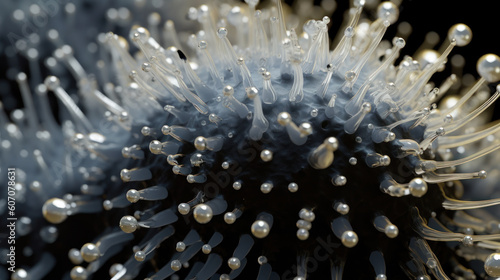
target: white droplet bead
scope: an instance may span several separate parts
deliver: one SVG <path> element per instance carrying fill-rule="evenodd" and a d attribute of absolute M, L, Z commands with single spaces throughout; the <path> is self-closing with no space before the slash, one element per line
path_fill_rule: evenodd
<path fill-rule="evenodd" d="M 233 257 L 228 260 L 228 266 L 233 270 L 234 270 L 238 269 L 241 265 L 241 263 L 239 259 L 234 257 Z"/>
<path fill-rule="evenodd" d="M 45 219 L 51 223 L 56 224 L 62 223 L 67 217 L 67 208 L 69 207 L 66 201 L 63 200 L 58 198 L 51 198 L 45 202 L 42 208 L 42 212 Z"/>
<path fill-rule="evenodd" d="M 385 2 L 380 3 L 377 9 L 377 14 L 378 18 L 383 19 L 389 21 L 391 25 L 392 24 L 396 22 L 399 16 L 399 9 L 394 3 L 387 1 Z"/>
<path fill-rule="evenodd" d="M 264 238 L 269 234 L 270 230 L 269 224 L 266 222 L 262 220 L 258 220 L 254 222 L 251 227 L 251 231 L 254 236 L 258 238 Z"/>
<path fill-rule="evenodd" d="M 299 187 L 298 188 L 298 184 L 297 184 L 293 182 L 288 185 L 288 190 L 293 193 L 293 192 L 297 192 Z"/>
<path fill-rule="evenodd" d="M 343 245 L 349 248 L 355 247 L 358 242 L 358 237 L 356 233 L 352 231 L 346 231 L 342 234 L 341 239 L 341 241 Z"/>
<path fill-rule="evenodd" d="M 301 228 L 299 229 L 298 229 L 296 234 L 298 239 L 301 240 L 307 240 L 309 236 L 309 231 L 307 229 Z"/>
<path fill-rule="evenodd" d="M 99 248 L 94 244 L 92 243 L 87 243 L 83 245 L 80 251 L 81 255 L 83 259 L 84 260 L 89 263 L 99 258 L 100 254 Z"/>
<path fill-rule="evenodd" d="M 129 216 L 123 216 L 120 221 L 119 225 L 123 232 L 124 231 L 126 233 L 131 233 L 137 230 L 138 226 L 138 223 L 135 217 L 131 216 L 127 215 Z"/>
<path fill-rule="evenodd" d="M 490 255 L 487 258 L 484 263 L 484 268 L 487 274 L 492 277 L 500 277 L 500 253 L 494 253 Z"/>
<path fill-rule="evenodd" d="M 181 215 L 187 215 L 189 212 L 191 208 L 189 205 L 190 204 L 184 203 L 180 203 L 178 206 L 178 210 Z"/>
<path fill-rule="evenodd" d="M 488 83 L 494 83 L 500 81 L 500 57 L 494 54 L 486 54 L 479 58 L 479 59 L 477 63 L 477 71 L 480 75 L 481 77 L 485 78 Z"/>
<path fill-rule="evenodd" d="M 80 266 L 76 266 L 71 270 L 70 275 L 71 279 L 74 280 L 86 280 L 88 276 L 86 269 Z"/>
<path fill-rule="evenodd" d="M 71 262 L 76 265 L 80 264 L 84 261 L 83 260 L 82 256 L 79 250 L 75 248 L 71 248 L 68 253 L 68 257 Z"/>
<path fill-rule="evenodd" d="M 202 246 L 202 252 L 205 254 L 210 254 L 210 253 L 212 249 L 212 247 L 208 244 L 206 244 Z"/>
<path fill-rule="evenodd" d="M 134 256 L 135 260 L 140 261 L 138 262 L 143 262 L 145 260 L 146 256 L 147 255 L 143 252 L 145 251 L 139 251 L 135 252 Z"/>
<path fill-rule="evenodd" d="M 390 238 L 394 238 L 398 236 L 399 232 L 399 231 L 398 227 L 392 224 L 390 224 L 385 228 L 384 233 Z"/>
<path fill-rule="evenodd" d="M 177 242 L 176 245 L 176 251 L 179 252 L 183 252 L 186 248 L 186 244 L 184 242 L 180 241 L 181 242 Z"/>
<path fill-rule="evenodd" d="M 201 224 L 205 224 L 211 221 L 213 214 L 211 207 L 205 204 L 199 204 L 194 208 L 193 212 L 193 216 L 196 221 Z"/>
<path fill-rule="evenodd" d="M 235 181 L 237 182 L 234 182 L 232 186 L 234 190 L 240 190 L 242 185 L 240 181 Z"/>
<path fill-rule="evenodd" d="M 181 269 L 182 265 L 180 261 L 178 260 L 174 260 L 171 262 L 171 266 L 172 270 L 177 271 L 179 271 Z"/>
<path fill-rule="evenodd" d="M 426 182 L 420 178 L 415 178 L 411 180 L 409 184 L 409 188 L 411 195 L 415 196 L 416 197 L 421 197 L 426 194 L 428 188 Z"/>
<path fill-rule="evenodd" d="M 233 212 L 229 212 L 225 213 L 224 217 L 224 221 L 228 224 L 232 224 L 236 221 L 237 217 L 236 216 Z"/>
<path fill-rule="evenodd" d="M 140 200 L 140 194 L 137 190 L 133 189 L 131 189 L 126 193 L 126 197 L 129 202 L 134 203 L 135 203 Z"/>
<path fill-rule="evenodd" d="M 462 23 L 461 23 L 453 25 L 449 30 L 448 33 L 448 38 L 450 41 L 455 38 L 457 46 L 465 46 L 469 44 L 472 38 L 472 30 L 466 25 Z"/>
<path fill-rule="evenodd" d="M 273 155 L 272 151 L 265 149 L 264 151 L 263 149 L 260 155 L 261 159 L 265 162 L 268 162 L 272 160 L 273 159 Z"/>

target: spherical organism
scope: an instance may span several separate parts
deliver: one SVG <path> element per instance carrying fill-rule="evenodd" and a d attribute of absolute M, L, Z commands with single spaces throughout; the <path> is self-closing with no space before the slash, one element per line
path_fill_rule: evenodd
<path fill-rule="evenodd" d="M 213 216 L 213 212 L 210 206 L 209 206 L 205 204 L 200 204 L 196 206 L 193 211 L 193 216 L 196 221 L 201 224 L 204 224 L 209 223 Z"/>
<path fill-rule="evenodd" d="M 43 206 L 42 211 L 45 219 L 54 224 L 62 223 L 67 218 L 68 204 L 64 200 L 57 198 L 53 198 L 48 200 L 47 200 Z"/>

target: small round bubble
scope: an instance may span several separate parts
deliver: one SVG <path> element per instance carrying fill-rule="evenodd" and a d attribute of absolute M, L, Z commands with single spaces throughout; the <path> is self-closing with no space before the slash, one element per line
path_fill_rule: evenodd
<path fill-rule="evenodd" d="M 484 268 L 487 274 L 492 277 L 500 277 L 500 253 L 493 253 L 488 256 L 484 263 Z"/>
<path fill-rule="evenodd" d="M 258 220 L 254 222 L 251 227 L 251 231 L 254 236 L 258 238 L 264 238 L 269 234 L 270 230 L 269 224 L 267 222 L 260 220 Z"/>
<path fill-rule="evenodd" d="M 131 233 L 135 231 L 136 231 L 139 226 L 137 221 L 135 217 L 131 216 L 125 216 L 121 218 L 119 225 L 122 230 L 126 233 Z"/>
<path fill-rule="evenodd" d="M 228 265 L 232 270 L 236 270 L 237 269 L 241 266 L 241 261 L 237 258 L 233 257 L 228 260 Z"/>
<path fill-rule="evenodd" d="M 42 212 L 45 219 L 50 222 L 54 224 L 58 224 L 63 222 L 67 217 L 67 210 L 69 206 L 68 205 L 64 200 L 57 198 L 53 198 L 46 201 L 42 208 Z"/>
<path fill-rule="evenodd" d="M 205 224 L 211 221 L 213 214 L 211 207 L 205 204 L 199 204 L 194 208 L 193 212 L 193 216 L 196 221 L 201 224 Z"/>

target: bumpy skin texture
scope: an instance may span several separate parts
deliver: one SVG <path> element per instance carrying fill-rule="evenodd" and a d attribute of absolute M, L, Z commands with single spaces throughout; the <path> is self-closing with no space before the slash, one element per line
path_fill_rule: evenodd
<path fill-rule="evenodd" d="M 369 44 L 378 45 L 376 33 L 382 30 L 383 20 L 374 25 L 371 36 L 356 35 L 351 55 L 334 52 L 315 43 L 329 18 L 312 22 L 314 36 L 300 50 L 291 34 L 283 53 L 273 48 L 281 38 L 279 26 L 270 27 L 269 46 L 245 41 L 243 45 L 222 48 L 224 36 L 203 18 L 204 7 L 191 16 L 213 32 L 196 39 L 208 41 L 208 51 L 224 81 L 216 81 L 202 48 L 188 47 L 186 53 L 173 48 L 163 49 L 149 38 L 148 31 L 134 26 L 129 34 L 132 53 L 141 49 L 135 57 L 129 57 L 123 38 L 110 34 L 100 36 L 100 43 L 111 55 L 103 55 L 104 66 L 87 65 L 87 60 L 79 59 L 87 71 L 101 73 L 97 77 L 76 75 L 76 87 L 61 68 L 57 74 L 63 89 L 80 93 L 78 104 L 93 127 L 88 131 L 84 120 L 73 117 L 74 112 L 60 104 L 61 116 L 55 120 L 48 114 L 26 111 L 40 116 L 40 127 L 32 127 L 22 120 L 15 124 L 25 134 L 18 138 L 7 130 L 8 118 L 1 119 L 3 140 L 9 141 L 10 149 L 2 147 L 3 159 L 15 158 L 0 168 L 17 167 L 20 182 L 18 215 L 32 218 L 19 235 L 17 263 L 35 277 L 35 269 L 42 269 L 47 279 L 68 279 L 70 269 L 74 280 L 83 268 L 71 268 L 76 265 L 88 268 L 88 278 L 107 279 L 112 264 L 122 263 L 127 270 L 123 279 L 164 278 L 173 274 L 179 258 L 190 262 L 174 274 L 183 279 L 218 279 L 224 273 L 244 279 L 292 279 L 297 275 L 320 280 L 331 274 L 348 279 L 365 279 L 381 273 L 392 279 L 414 278 L 425 274 L 426 259 L 419 259 L 418 245 L 427 244 L 419 230 L 422 222 L 443 231 L 436 219 L 456 233 L 468 227 L 454 222 L 455 212 L 443 209 L 444 192 L 449 199 L 460 198 L 461 183 L 450 179 L 447 183 L 427 184 L 427 194 L 413 196 L 405 185 L 406 193 L 392 196 L 382 190 L 384 181 L 404 185 L 421 176 L 416 170 L 422 160 L 442 160 L 450 154 L 438 151 L 440 141 L 435 141 L 424 153 L 401 156 L 401 140 L 408 138 L 420 144 L 434 132 L 426 129 L 441 123 L 439 111 L 427 119 L 432 100 L 425 95 L 422 102 L 405 103 L 406 99 L 428 93 L 424 79 L 414 81 L 408 76 L 399 80 L 408 84 L 393 86 L 389 97 L 381 94 L 405 67 L 418 74 L 425 72 L 408 57 L 396 68 L 390 64 L 372 77 L 389 55 L 383 47 L 369 51 Z M 469 279 L 474 275 L 484 277 L 483 263 L 474 260 L 476 247 L 467 247 L 461 242 L 428 242 L 446 274 Z M 57 228 L 57 234 L 39 236 L 40 230 L 51 226 L 42 220 L 41 206 L 49 197 L 63 197 L 72 212 Z M 88 241 L 99 245 L 102 255 L 88 263 L 50 257 L 66 255 L 70 248 L 80 248 Z M 394 238 L 374 227 L 374 218 L 385 216 L 399 230 Z M 411 116 L 420 111 L 419 117 L 390 129 L 394 136 L 379 139 L 373 135 L 379 129 Z M 357 79 L 348 91 L 345 86 L 346 75 L 367 53 L 367 62 L 356 75 Z M 370 105 L 371 110 L 361 117 L 361 102 L 352 110 L 352 102 L 366 84 L 370 86 L 362 102 Z M 265 71 L 270 71 L 270 82 L 278 96 L 275 102 L 263 102 L 266 84 Z M 44 170 L 39 157 L 32 161 L 17 156 L 23 148 L 36 155 L 39 149 L 50 170 Z M 266 220 L 271 232 L 264 238 L 250 229 L 258 219 Z M 207 204 L 214 212 L 210 220 L 196 219 L 196 205 Z M 42 77 L 32 73 L 29 82 L 36 94 L 35 101 L 44 100 L 45 89 L 34 90 Z M 129 214 L 140 222 L 134 233 L 119 222 Z M 331 62 L 335 68 L 323 96 L 317 92 L 329 73 L 326 64 Z M 208 256 L 199 250 L 215 236 L 222 236 Z M 244 24 L 232 24 L 239 18 L 237 13 L 229 21 L 233 28 L 229 32 L 250 32 Z M 339 236 L 347 230 L 355 231 L 358 241 L 349 244 Z M 117 107 L 103 105 L 94 89 L 102 90 Z M 302 237 L 297 234 L 299 219 L 309 219 L 310 225 Z M 289 113 L 296 127 L 279 124 L 282 111 Z M 335 137 L 337 145 L 331 150 L 320 148 L 328 137 Z M 48 130 L 50 138 L 32 142 L 38 130 Z M 351 210 L 344 215 L 334 210 L 339 202 L 346 203 Z M 305 94 L 302 100 L 294 102 L 290 96 L 296 87 Z M 59 57 L 61 67 L 72 55 L 68 48 L 60 47 L 65 56 Z M 234 210 L 238 217 L 234 223 L 225 222 L 224 214 Z M 178 208 L 181 203 L 190 203 L 191 212 L 184 216 Z M 136 16 L 147 15 L 155 7 L 147 3 Z M 331 163 L 313 158 L 314 153 L 334 157 Z M 124 168 L 135 174 L 141 173 L 141 179 L 126 179 Z M 131 21 L 124 19 L 115 30 L 118 35 Z M 208 149 L 199 148 L 198 136 L 206 137 Z M 136 251 L 152 249 L 140 263 Z M 58 92 L 51 79 L 44 81 L 49 91 Z M 193 77 L 187 62 L 198 64 L 194 71 L 200 80 Z M 388 117 L 387 108 L 396 103 L 401 106 Z M 242 267 L 231 271 L 237 261 L 227 262 L 237 255 Z M 184 253 L 175 248 L 182 241 L 188 244 Z M 270 161 L 260 154 L 267 149 L 273 154 Z M 80 187 L 85 183 L 96 188 L 94 193 Z M 495 233 L 497 229 L 487 228 L 476 234 Z M 267 264 L 256 262 L 260 255 L 267 257 Z M 163 154 L 154 148 L 159 145 L 170 152 Z M 163 132 L 165 124 L 174 130 L 171 134 Z M 85 16 L 76 13 L 76 21 L 87 20 Z M 298 191 L 288 189 L 291 182 L 298 185 Z M 109 81 L 115 85 L 108 91 L 103 89 Z M 72 53 L 78 58 L 81 51 L 74 47 Z M 80 37 L 69 43 L 81 46 Z M 334 93 L 337 97 L 334 106 L 329 103 Z M 246 59 L 242 65 L 235 60 L 241 56 Z M 13 279 L 23 279 L 19 270 Z M 252 82 L 245 78 L 246 66 Z M 417 120 L 423 121 L 419 126 L 411 127 Z M 259 98 L 248 94 L 255 89 Z M 270 191 L 261 186 L 272 183 Z M 423 87 L 409 87 L 421 82 Z M 232 186 L 240 181 L 241 189 Z M 252 13 L 245 7 L 242 13 Z M 95 81 L 102 86 L 93 88 Z M 105 249 L 113 241 L 118 243 Z M 419 220 L 415 208 L 423 219 Z"/>

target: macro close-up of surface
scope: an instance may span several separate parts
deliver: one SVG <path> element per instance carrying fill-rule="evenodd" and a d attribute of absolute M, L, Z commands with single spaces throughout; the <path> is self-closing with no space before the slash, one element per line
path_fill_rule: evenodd
<path fill-rule="evenodd" d="M 256 279 L 260 280 L 351 279 L 464 279 L 500 279 L 500 116 L 494 102 L 500 97 L 500 49 L 496 7 L 489 1 L 472 1 L 460 6 L 454 1 L 380 0 L 184 0 L 6 0 L 0 3 L 0 186 L 0 280 L 69 280 Z"/>

